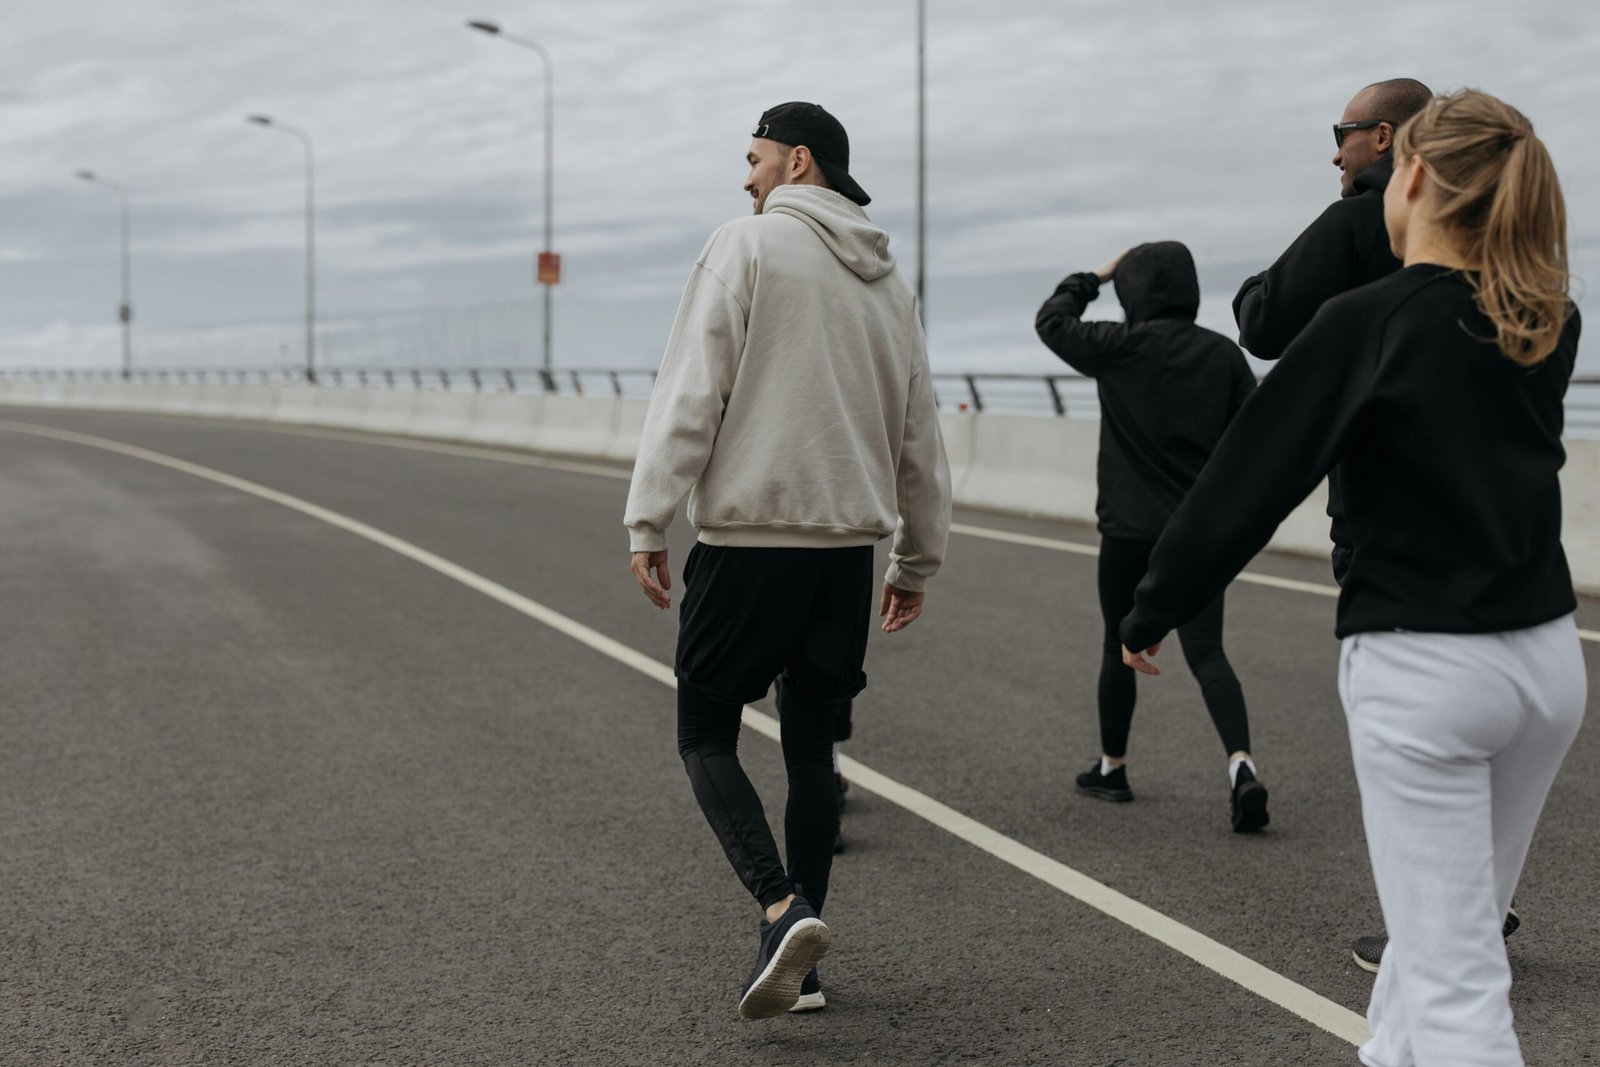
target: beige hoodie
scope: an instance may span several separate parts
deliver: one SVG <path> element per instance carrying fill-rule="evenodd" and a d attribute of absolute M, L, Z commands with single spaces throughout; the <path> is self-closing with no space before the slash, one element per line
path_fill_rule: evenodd
<path fill-rule="evenodd" d="M 861 208 L 836 192 L 815 186 L 788 185 L 770 193 L 763 214 L 730 222 L 713 233 L 691 275 L 659 372 L 643 431 L 625 515 L 633 552 L 665 549 L 665 531 L 692 487 L 688 516 L 703 543 L 724 546 L 831 548 L 865 545 L 894 534 L 887 582 L 906 591 L 921 591 L 943 561 L 950 516 L 950 479 L 914 296 L 895 267 L 886 234 L 871 223 Z"/>

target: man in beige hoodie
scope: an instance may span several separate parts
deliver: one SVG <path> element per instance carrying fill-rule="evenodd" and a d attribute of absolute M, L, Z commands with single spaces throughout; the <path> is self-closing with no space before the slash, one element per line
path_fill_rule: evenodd
<path fill-rule="evenodd" d="M 768 110 L 757 125 L 747 157 L 755 214 L 719 227 L 695 264 L 666 350 L 640 442 L 626 513 L 635 580 L 657 608 L 670 607 L 666 531 L 685 496 L 698 539 L 686 562 L 677 652 L 679 749 L 697 799 L 739 877 L 763 910 L 757 965 L 743 989 L 738 1013 L 756 1019 L 824 1006 L 814 967 L 832 937 L 821 918 L 838 826 L 838 796 L 832 761 L 835 720 L 865 685 L 864 661 L 873 597 L 873 544 L 894 536 L 878 609 L 886 632 L 897 632 L 921 615 L 925 584 L 941 564 L 949 526 L 950 484 L 915 298 L 888 252 L 888 238 L 861 210 L 870 200 L 848 172 L 848 139 L 837 119 L 815 104 L 789 103 Z M 787 869 L 736 750 L 742 707 L 765 696 L 775 680 L 789 788 L 785 825 Z"/>

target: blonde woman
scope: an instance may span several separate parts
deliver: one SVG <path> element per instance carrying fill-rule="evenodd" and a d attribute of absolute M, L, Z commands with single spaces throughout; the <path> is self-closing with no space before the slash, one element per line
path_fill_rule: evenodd
<path fill-rule="evenodd" d="M 1354 551 L 1338 607 L 1340 680 L 1374 875 L 1390 939 L 1368 1013 L 1373 1035 L 1359 1056 L 1370 1067 L 1521 1065 L 1509 1002 L 1510 972 L 1500 930 L 1549 789 L 1583 718 L 1587 679 L 1573 617 L 1576 600 L 1560 540 L 1563 400 L 1575 359 L 1581 322 L 1569 299 L 1564 201 L 1550 157 L 1525 116 L 1490 95 L 1467 90 L 1437 99 L 1399 131 L 1385 222 L 1401 271 L 1326 303 L 1236 419 L 1158 543 L 1121 632 L 1128 664 L 1143 673 L 1165 634 L 1211 600 L 1266 542 L 1277 525 L 1334 465 L 1343 462 L 1345 502 Z"/>

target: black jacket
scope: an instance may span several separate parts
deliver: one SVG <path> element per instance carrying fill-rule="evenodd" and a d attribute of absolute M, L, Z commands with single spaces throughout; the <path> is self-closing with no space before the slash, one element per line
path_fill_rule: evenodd
<path fill-rule="evenodd" d="M 1256 386 L 1241 350 L 1230 339 L 1195 324 L 1200 288 L 1189 249 L 1176 241 L 1141 245 L 1126 253 L 1113 280 L 1127 321 L 1081 321 L 1086 306 L 1099 294 L 1099 279 L 1093 272 L 1067 277 L 1039 310 L 1035 326 L 1040 339 L 1058 356 L 1081 373 L 1096 380 L 1101 408 L 1097 512 L 1101 534 L 1135 540 L 1154 541 L 1200 472 L 1231 418 Z"/>
<path fill-rule="evenodd" d="M 1383 195 L 1393 171 L 1392 154 L 1387 153 L 1355 179 L 1356 194 L 1332 203 L 1267 270 L 1246 280 L 1232 302 L 1242 346 L 1258 359 L 1276 360 L 1328 299 L 1393 273 L 1401 267 L 1389 244 L 1383 213 Z"/>
<path fill-rule="evenodd" d="M 1581 322 L 1574 308 L 1555 352 L 1537 368 L 1525 369 L 1502 356 L 1465 275 L 1442 267 L 1420 263 L 1326 304 L 1237 417 L 1152 553 L 1150 567 L 1120 632 L 1127 647 L 1145 650 L 1207 605 L 1266 543 L 1280 522 L 1336 463 L 1343 463 L 1348 524 L 1356 547 L 1338 605 L 1337 634 L 1400 630 L 1466 633 L 1502 632 L 1539 625 L 1575 610 L 1576 600 L 1560 539 L 1563 400 L 1575 361 Z"/>
<path fill-rule="evenodd" d="M 1268 270 L 1245 281 L 1232 303 L 1242 345 L 1257 358 L 1276 361 L 1327 300 L 1393 273 L 1402 266 L 1391 250 L 1384 219 L 1383 196 L 1393 172 L 1393 153 L 1387 153 L 1355 179 L 1356 194 L 1334 202 L 1302 233 Z M 1330 538 L 1338 547 L 1349 549 L 1351 540 L 1344 527 L 1341 471 L 1329 472 L 1329 498 L 1327 512 L 1331 520 Z"/>

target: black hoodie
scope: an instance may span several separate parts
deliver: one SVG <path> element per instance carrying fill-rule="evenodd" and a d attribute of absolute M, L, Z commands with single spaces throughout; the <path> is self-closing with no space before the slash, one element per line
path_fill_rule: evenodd
<path fill-rule="evenodd" d="M 1232 305 L 1242 344 L 1256 358 L 1276 361 L 1327 300 L 1396 272 L 1402 266 L 1391 250 L 1384 218 L 1383 196 L 1393 172 L 1393 153 L 1386 153 L 1354 180 L 1355 194 L 1332 203 L 1266 271 L 1244 281 Z M 1345 528 L 1341 471 L 1329 472 L 1330 539 L 1347 552 L 1351 541 Z"/>
<path fill-rule="evenodd" d="M 1196 325 L 1200 289 L 1192 255 L 1180 242 L 1143 244 L 1129 251 L 1118 266 L 1113 281 L 1127 321 L 1081 321 L 1086 305 L 1097 297 L 1100 284 L 1096 273 L 1069 275 L 1039 310 L 1035 326 L 1041 341 L 1081 374 L 1096 379 L 1101 409 L 1097 512 L 1101 534 L 1130 540 L 1155 541 L 1206 462 L 1230 420 L 1256 386 L 1240 348 L 1224 336 Z"/>
<path fill-rule="evenodd" d="M 1355 194 L 1332 203 L 1267 270 L 1244 281 L 1232 305 L 1242 346 L 1258 359 L 1277 360 L 1287 347 L 1328 299 L 1391 274 L 1401 266 L 1391 250 L 1384 221 L 1383 196 L 1393 172 L 1392 153 L 1387 153 L 1355 179 Z"/>

